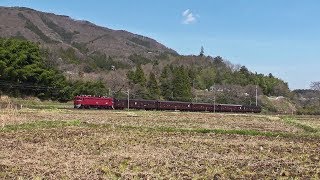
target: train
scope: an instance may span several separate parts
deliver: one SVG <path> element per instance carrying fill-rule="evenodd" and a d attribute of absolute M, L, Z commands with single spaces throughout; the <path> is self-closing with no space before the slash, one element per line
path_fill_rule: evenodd
<path fill-rule="evenodd" d="M 228 104 L 217 104 L 201 103 L 189 102 L 167 101 L 150 100 L 128 99 L 119 99 L 111 97 L 105 97 L 83 96 L 76 96 L 74 99 L 74 108 L 79 109 L 88 109 L 92 108 L 101 109 L 113 109 L 122 110 L 127 108 L 131 109 L 144 110 L 156 110 L 179 111 L 202 112 L 222 112 L 243 113 L 261 113 L 261 107 L 257 106 L 242 105 Z"/>

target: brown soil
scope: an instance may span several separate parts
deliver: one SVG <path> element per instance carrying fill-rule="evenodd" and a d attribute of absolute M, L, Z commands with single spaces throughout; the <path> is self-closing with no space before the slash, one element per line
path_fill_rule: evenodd
<path fill-rule="evenodd" d="M 36 129 L 2 132 L 0 130 L 0 179 L 102 179 L 254 179 L 273 179 L 286 178 L 316 179 L 320 178 L 320 141 L 319 137 L 309 138 L 292 138 L 236 135 L 227 135 L 210 133 L 206 134 L 189 132 L 173 132 L 144 130 L 143 128 L 126 128 L 118 126 L 107 126 L 103 127 L 97 126 L 71 126 L 62 128 Z M 0 111 L 1 117 L 9 113 L 13 113 L 3 125 L 44 120 L 61 120 L 65 121 L 76 120 L 97 124 L 113 124 L 146 127 L 174 127 L 194 129 L 199 127 L 211 129 L 215 128 L 226 129 L 249 129 L 272 132 L 277 131 L 294 133 L 303 131 L 282 122 L 280 118 L 256 115 L 237 115 L 198 113 L 164 112 L 152 112 L 136 111 L 132 112 L 118 111 L 86 111 L 64 110 L 22 110 L 18 111 Z"/>

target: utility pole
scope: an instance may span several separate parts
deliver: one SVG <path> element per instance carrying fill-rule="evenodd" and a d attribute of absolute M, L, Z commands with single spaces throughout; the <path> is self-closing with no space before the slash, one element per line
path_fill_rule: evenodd
<path fill-rule="evenodd" d="M 216 111 L 216 97 L 214 95 L 214 114 Z"/>
<path fill-rule="evenodd" d="M 213 84 L 214 100 L 214 114 L 216 111 L 216 91 L 215 84 Z"/>
<path fill-rule="evenodd" d="M 258 106 L 258 86 L 256 84 L 256 106 Z"/>
<path fill-rule="evenodd" d="M 128 90 L 124 92 L 127 96 L 127 108 L 129 112 L 130 104 L 130 91 L 128 88 Z"/>
<path fill-rule="evenodd" d="M 108 91 L 108 97 L 111 97 L 112 95 L 111 88 L 109 88 Z"/>
<path fill-rule="evenodd" d="M 128 97 L 127 102 L 128 100 L 127 104 L 128 102 L 128 112 L 130 107 L 130 106 L 129 102 L 130 104 L 130 90 L 128 88 L 127 93 Z"/>
<path fill-rule="evenodd" d="M 193 97 L 195 95 L 194 82 L 194 78 L 192 81 L 192 87 Z M 197 103 L 197 96 L 195 99 Z M 193 100 L 194 102 L 194 99 Z"/>

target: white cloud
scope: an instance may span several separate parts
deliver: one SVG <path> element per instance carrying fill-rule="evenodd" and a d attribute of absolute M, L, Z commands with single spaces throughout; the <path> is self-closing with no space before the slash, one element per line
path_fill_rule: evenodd
<path fill-rule="evenodd" d="M 196 15 L 196 16 L 192 13 L 190 9 L 186 9 L 188 10 L 183 11 L 182 16 L 183 16 L 183 20 L 182 23 L 185 24 L 191 24 L 196 22 L 198 17 L 200 16 L 198 15 Z"/>
<path fill-rule="evenodd" d="M 182 16 L 186 16 L 190 13 L 190 9 L 185 10 L 182 14 Z"/>

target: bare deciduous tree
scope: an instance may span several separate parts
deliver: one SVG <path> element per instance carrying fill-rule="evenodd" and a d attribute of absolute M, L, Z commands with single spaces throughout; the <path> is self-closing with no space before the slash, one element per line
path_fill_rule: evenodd
<path fill-rule="evenodd" d="M 104 78 L 107 85 L 110 88 L 111 92 L 112 93 L 118 93 L 124 90 L 128 89 L 128 83 L 126 77 L 126 73 L 123 71 L 118 71 L 120 70 L 116 71 L 118 72 L 112 71 Z"/>
<path fill-rule="evenodd" d="M 312 82 L 310 86 L 311 89 L 313 90 L 320 91 L 320 81 L 316 81 L 318 82 Z"/>

